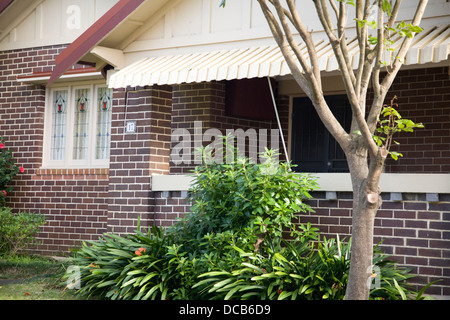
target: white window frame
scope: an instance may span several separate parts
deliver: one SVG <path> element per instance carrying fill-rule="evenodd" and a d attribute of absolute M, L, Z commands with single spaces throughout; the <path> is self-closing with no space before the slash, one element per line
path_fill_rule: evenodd
<path fill-rule="evenodd" d="M 108 87 L 103 81 L 85 81 L 87 82 L 67 83 L 56 84 L 46 89 L 44 123 L 43 161 L 42 168 L 109 168 L 109 159 L 96 159 L 96 137 L 98 89 Z M 88 111 L 89 131 L 87 158 L 82 160 L 73 160 L 73 138 L 74 126 L 75 90 L 83 88 L 89 89 L 91 94 L 89 98 L 90 102 Z M 51 160 L 51 146 L 52 122 L 53 92 L 59 90 L 67 90 L 67 133 L 65 155 L 65 160 Z"/>

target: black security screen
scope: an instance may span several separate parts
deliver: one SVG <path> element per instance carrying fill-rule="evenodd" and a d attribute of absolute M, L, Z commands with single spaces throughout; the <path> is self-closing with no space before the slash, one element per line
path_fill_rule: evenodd
<path fill-rule="evenodd" d="M 296 171 L 307 172 L 347 172 L 349 171 L 344 152 L 336 141 L 324 126 L 320 119 L 311 102 L 308 98 L 294 98 L 293 103 L 292 140 L 291 156 L 293 164 L 297 164 Z M 332 112 L 347 132 L 350 130 L 352 114 L 348 100 L 345 95 L 332 95 L 325 98 Z"/>

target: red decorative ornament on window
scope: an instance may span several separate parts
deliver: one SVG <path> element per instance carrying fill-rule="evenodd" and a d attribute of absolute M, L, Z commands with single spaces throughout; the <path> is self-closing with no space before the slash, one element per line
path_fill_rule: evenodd
<path fill-rule="evenodd" d="M 87 105 L 87 100 L 84 95 L 83 93 L 80 98 L 78 100 L 79 105 L 80 109 L 79 108 L 80 112 L 84 112 L 85 111 L 87 106 L 86 103 Z"/>
<path fill-rule="evenodd" d="M 60 94 L 55 103 L 57 107 L 57 113 L 62 113 L 64 111 L 65 101 L 62 97 Z"/>
<path fill-rule="evenodd" d="M 108 90 L 105 90 L 100 99 L 101 110 L 104 111 L 106 111 L 110 109 L 110 103 L 111 99 L 108 94 Z"/>

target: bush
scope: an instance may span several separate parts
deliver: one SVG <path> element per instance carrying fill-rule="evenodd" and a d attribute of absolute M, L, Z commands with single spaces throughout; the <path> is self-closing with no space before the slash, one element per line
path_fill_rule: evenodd
<path fill-rule="evenodd" d="M 81 287 L 78 292 L 86 297 L 91 295 L 111 299 L 343 299 L 347 282 L 350 259 L 350 242 L 346 243 L 339 240 L 321 238 L 317 231 L 308 224 L 297 227 L 293 222 L 296 213 L 312 210 L 303 200 L 310 198 L 309 191 L 317 186 L 313 178 L 307 175 L 293 173 L 290 163 L 275 164 L 273 160 L 273 151 L 265 150 L 263 163 L 255 164 L 242 157 L 234 150 L 234 162 L 225 164 L 212 163 L 210 150 L 202 149 L 203 164 L 195 169 L 193 187 L 190 191 L 191 212 L 176 224 L 166 230 L 154 227 L 144 234 L 139 227 L 136 234 L 121 236 L 106 233 L 99 241 L 85 243 L 75 252 L 71 262 L 80 269 Z M 374 259 L 381 274 L 382 286 L 373 292 L 372 298 L 399 299 L 411 293 L 404 285 L 409 271 L 395 268 L 395 263 L 386 261 L 386 257 L 376 250 Z M 289 234 L 290 241 L 283 240 L 283 235 Z M 225 143 L 225 150 L 230 142 L 227 136 Z M 69 272 L 64 279 L 72 278 Z"/>
<path fill-rule="evenodd" d="M 10 208 L 4 207 L 0 209 L 0 255 L 8 256 L 12 256 L 24 249 L 35 240 L 34 235 L 39 231 L 39 227 L 45 224 L 45 217 L 42 215 L 29 212 L 20 212 L 16 214 L 12 213 Z"/>
<path fill-rule="evenodd" d="M 12 153 L 9 149 L 6 149 L 3 138 L 0 138 L 0 206 L 4 206 L 6 202 L 6 196 L 14 189 L 9 184 L 18 173 L 24 173 L 24 168 L 16 165 L 13 158 Z"/>
<path fill-rule="evenodd" d="M 293 222 L 296 213 L 313 211 L 304 201 L 311 198 L 309 192 L 317 187 L 316 182 L 310 175 L 294 173 L 289 163 L 279 163 L 274 160 L 275 155 L 273 151 L 267 150 L 261 154 L 262 163 L 252 163 L 248 158 L 240 156 L 236 147 L 234 151 L 233 161 L 229 163 L 215 163 L 211 161 L 211 151 L 203 148 L 198 151 L 202 154 L 203 164 L 194 169 L 194 182 L 190 192 L 191 212 L 169 230 L 179 243 L 183 243 L 185 248 L 198 246 L 198 241 L 208 234 L 217 234 L 230 231 L 239 235 L 251 242 L 257 251 L 263 245 L 265 238 L 281 238 L 283 231 L 290 231 L 292 235 L 296 234 L 296 227 Z M 224 150 L 229 150 L 232 145 L 232 137 L 228 136 L 224 138 Z"/>

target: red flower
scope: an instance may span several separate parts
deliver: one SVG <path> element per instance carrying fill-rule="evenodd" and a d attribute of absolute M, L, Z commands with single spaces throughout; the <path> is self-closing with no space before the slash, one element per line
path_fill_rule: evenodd
<path fill-rule="evenodd" d="M 0 149 L 3 149 L 5 146 L 3 143 L 0 143 Z"/>
<path fill-rule="evenodd" d="M 6 194 L 8 193 L 4 190 L 2 191 L 4 196 L 8 195 Z"/>
<path fill-rule="evenodd" d="M 141 247 L 142 248 L 140 248 L 137 250 L 135 252 L 136 255 L 141 256 L 143 251 L 145 254 L 146 249 Z"/>
<path fill-rule="evenodd" d="M 20 173 L 24 173 L 25 169 L 21 166 L 19 169 Z"/>

